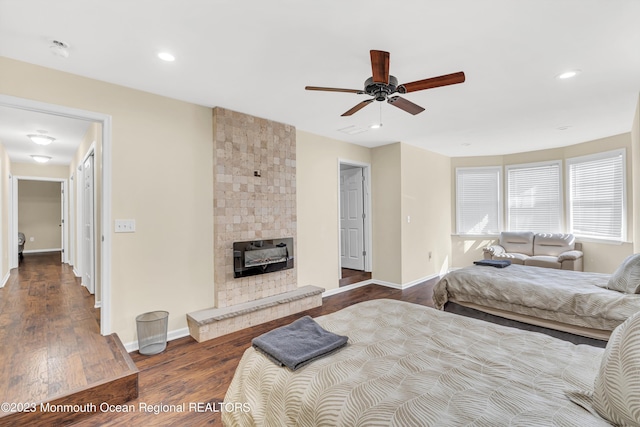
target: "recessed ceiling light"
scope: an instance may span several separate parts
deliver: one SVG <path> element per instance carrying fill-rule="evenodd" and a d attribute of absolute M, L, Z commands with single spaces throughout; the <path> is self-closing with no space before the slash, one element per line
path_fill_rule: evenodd
<path fill-rule="evenodd" d="M 579 74 L 582 71 L 577 69 L 575 70 L 569 70 L 560 74 L 555 77 L 558 79 L 567 79 L 572 78 Z"/>
<path fill-rule="evenodd" d="M 175 60 L 175 57 L 171 54 L 167 52 L 160 52 L 159 54 L 158 52 L 158 57 L 163 60 L 169 62 L 171 62 Z"/>
<path fill-rule="evenodd" d="M 42 163 L 46 163 L 51 160 L 51 157 L 42 155 L 31 155 L 32 158 L 37 162 Z"/>
<path fill-rule="evenodd" d="M 467 142 L 460 144 L 464 147 L 467 147 L 471 145 L 471 143 L 468 143 Z"/>
<path fill-rule="evenodd" d="M 382 127 L 383 126 L 382 123 L 373 123 L 375 124 L 371 124 L 370 127 L 372 129 L 378 129 Z"/>
<path fill-rule="evenodd" d="M 561 127 L 557 127 L 556 129 L 562 131 L 569 129 L 572 126 L 559 126 Z"/>
<path fill-rule="evenodd" d="M 26 136 L 33 142 L 39 145 L 47 145 L 56 140 L 55 139 L 55 138 L 48 136 L 40 134 L 30 134 Z"/>

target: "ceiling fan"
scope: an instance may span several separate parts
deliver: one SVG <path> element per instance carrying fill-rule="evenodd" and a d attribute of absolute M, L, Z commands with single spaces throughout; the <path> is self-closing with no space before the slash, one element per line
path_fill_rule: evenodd
<path fill-rule="evenodd" d="M 361 102 L 340 116 L 350 116 L 374 101 L 385 101 L 413 115 L 421 113 L 424 108 L 402 97 L 393 94 L 398 93 L 402 94 L 465 82 L 465 72 L 459 72 L 402 84 L 398 85 L 398 79 L 389 73 L 390 55 L 388 51 L 370 50 L 372 70 L 372 76 L 365 81 L 363 90 L 334 88 L 313 86 L 305 86 L 306 90 L 338 92 L 364 94 L 374 97 Z"/>

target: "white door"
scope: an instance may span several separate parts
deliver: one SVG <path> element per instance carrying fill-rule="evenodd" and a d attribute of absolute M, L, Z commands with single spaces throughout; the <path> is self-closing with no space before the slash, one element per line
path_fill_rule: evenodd
<path fill-rule="evenodd" d="M 74 258 L 76 241 L 75 240 L 75 219 L 74 221 L 75 214 L 73 209 L 75 204 L 74 195 L 74 175 L 72 174 L 69 179 L 68 192 L 68 198 L 67 213 L 68 211 L 66 226 L 67 233 L 66 258 L 66 262 L 70 265 L 74 265 Z"/>
<path fill-rule="evenodd" d="M 95 277 L 94 272 L 95 268 L 94 255 L 94 161 L 94 157 L 92 153 L 85 161 L 83 165 L 83 193 L 82 202 L 83 206 L 82 219 L 82 239 L 83 267 L 82 282 L 91 294 L 95 294 Z"/>
<path fill-rule="evenodd" d="M 66 255 L 65 253 L 67 245 L 66 244 L 66 226 L 65 222 L 66 218 L 66 197 L 64 189 L 64 182 L 60 182 L 61 206 L 61 221 L 60 225 L 61 239 L 61 263 L 65 263 L 66 259 Z"/>
<path fill-rule="evenodd" d="M 341 267 L 357 270 L 364 270 L 365 266 L 364 243 L 364 212 L 363 189 L 363 169 L 359 167 L 348 169 L 340 171 L 340 227 L 341 249 Z"/>

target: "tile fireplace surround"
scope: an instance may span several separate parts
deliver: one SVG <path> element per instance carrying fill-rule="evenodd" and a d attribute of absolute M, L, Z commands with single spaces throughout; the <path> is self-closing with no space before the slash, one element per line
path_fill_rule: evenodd
<path fill-rule="evenodd" d="M 214 272 L 216 307 L 187 315 L 191 335 L 200 342 L 254 325 L 322 305 L 321 288 L 311 287 L 298 288 L 296 261 L 293 269 L 234 279 L 232 242 L 289 237 L 296 241 L 296 131 L 292 126 L 216 107 L 213 111 L 214 161 Z"/>

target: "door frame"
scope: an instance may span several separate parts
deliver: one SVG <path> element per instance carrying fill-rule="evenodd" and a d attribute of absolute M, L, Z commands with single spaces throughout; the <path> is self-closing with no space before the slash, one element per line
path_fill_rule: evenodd
<path fill-rule="evenodd" d="M 95 275 L 96 267 L 96 228 L 95 226 L 97 217 L 95 209 L 96 201 L 96 188 L 95 184 L 96 180 L 95 173 L 95 140 L 87 150 L 77 168 L 79 178 L 77 182 L 78 188 L 77 209 L 79 221 L 77 223 L 77 231 L 80 238 L 80 243 L 78 246 L 78 265 L 77 273 L 83 280 L 88 267 L 94 267 L 91 273 L 93 282 L 91 290 L 84 281 L 81 282 L 95 298 L 95 308 L 101 307 L 101 297 L 96 291 L 96 279 Z M 91 251 L 93 260 L 93 266 L 87 266 L 84 262 L 85 251 L 88 249 L 85 246 L 84 233 L 85 219 L 84 210 L 86 202 L 84 192 L 85 179 L 84 176 L 84 165 L 91 156 L 94 160 L 92 174 L 93 180 L 91 188 L 93 189 L 92 194 L 93 199 L 92 214 L 92 247 Z"/>
<path fill-rule="evenodd" d="M 100 123 L 102 134 L 102 161 L 101 168 L 102 186 L 100 194 L 101 206 L 101 226 L 99 243 L 101 244 L 100 268 L 101 272 L 101 314 L 100 319 L 102 335 L 109 335 L 112 331 L 111 279 L 112 263 L 111 209 L 112 205 L 112 117 L 106 114 L 52 104 L 0 94 L 0 106 L 19 109 Z M 15 238 L 9 241 L 16 242 Z"/>
<path fill-rule="evenodd" d="M 18 221 L 19 221 L 18 201 L 19 195 L 19 181 L 28 181 L 59 182 L 61 185 L 61 249 L 62 249 L 61 262 L 65 262 L 66 253 L 68 245 L 67 234 L 67 227 L 66 220 L 68 216 L 67 205 L 68 205 L 67 194 L 67 183 L 65 178 L 30 176 L 26 176 L 12 175 L 12 180 L 11 199 L 10 203 L 11 213 L 10 215 L 11 219 L 8 225 L 9 233 L 15 241 L 9 241 L 10 247 L 9 253 L 10 257 L 9 261 L 10 269 L 17 268 L 19 264 L 17 244 L 17 235 L 19 231 Z"/>
<path fill-rule="evenodd" d="M 340 173 L 342 165 L 358 167 L 362 168 L 364 178 L 363 195 L 364 199 L 363 203 L 363 207 L 365 215 L 364 221 L 363 234 L 364 242 L 363 247 L 366 253 L 364 267 L 364 272 L 372 272 L 373 259 L 372 230 L 372 213 L 371 190 L 371 164 L 340 158 L 338 158 L 337 165 L 337 196 L 338 200 L 337 219 L 338 249 L 338 254 L 339 278 L 342 278 L 341 263 L 340 219 L 340 210 L 341 206 L 340 195 Z"/>

